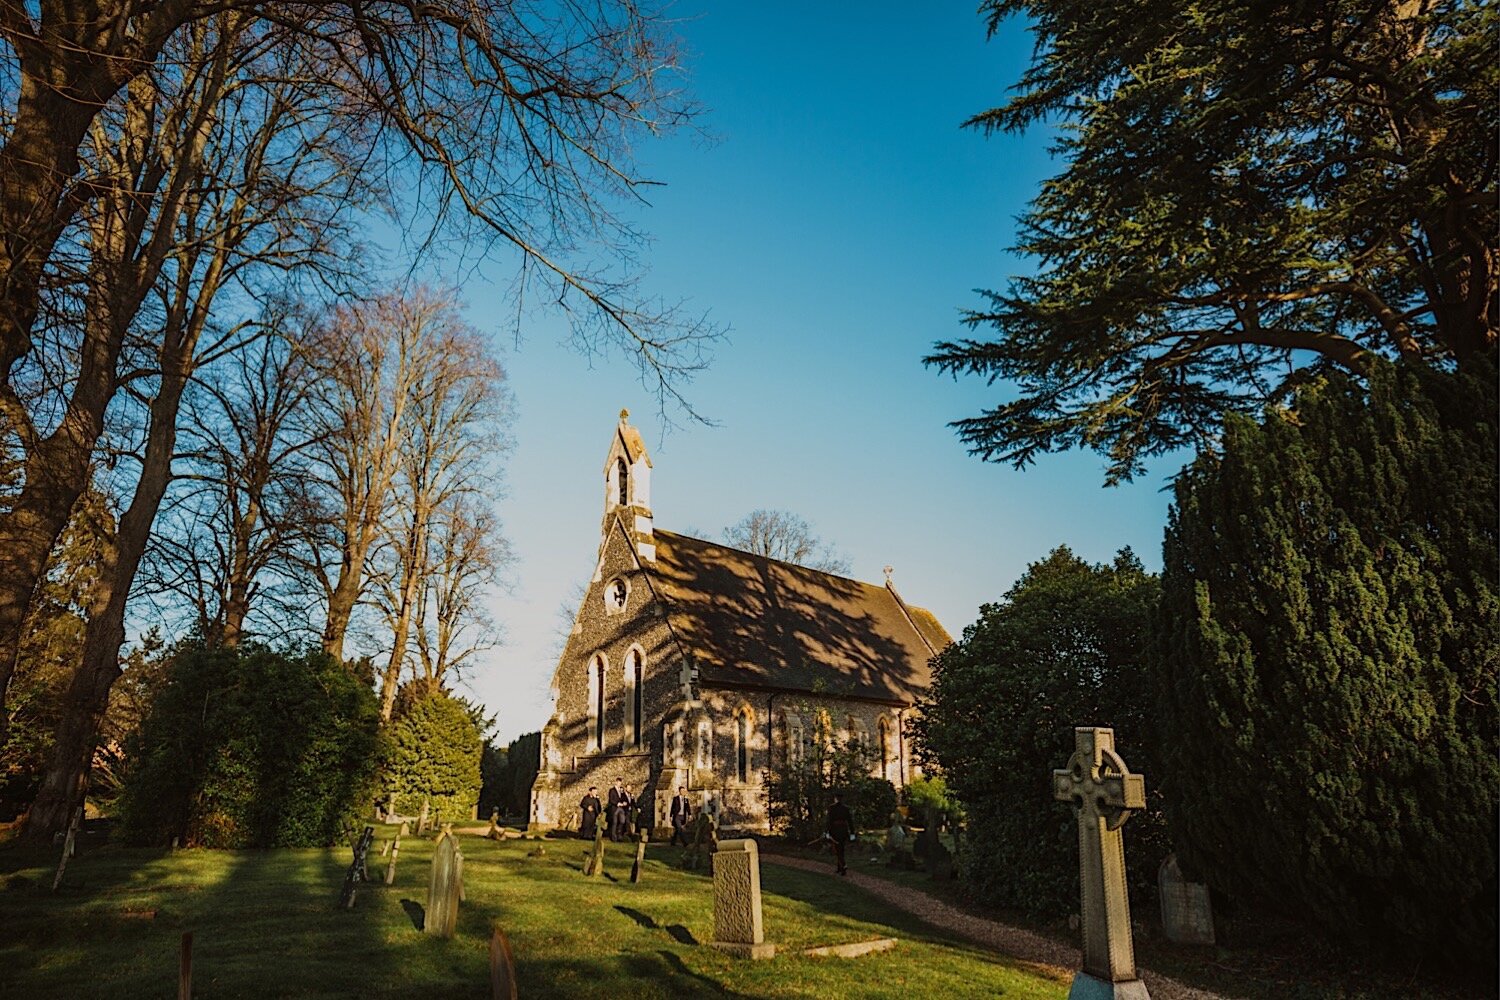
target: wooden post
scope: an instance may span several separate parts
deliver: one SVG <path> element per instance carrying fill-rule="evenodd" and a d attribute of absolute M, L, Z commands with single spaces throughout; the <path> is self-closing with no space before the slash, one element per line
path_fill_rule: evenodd
<path fill-rule="evenodd" d="M 649 834 L 645 829 L 638 832 L 638 842 L 635 860 L 631 872 L 630 879 L 631 883 L 640 883 L 643 865 L 645 858 L 645 852 Z"/>
<path fill-rule="evenodd" d="M 400 834 L 398 833 L 390 845 L 390 851 L 389 860 L 384 881 L 386 885 L 392 885 L 394 881 L 400 841 Z"/>
<path fill-rule="evenodd" d="M 189 931 L 183 933 L 181 937 L 179 971 L 178 1000 L 191 1000 L 192 986 L 192 958 L 193 932 Z"/>
<path fill-rule="evenodd" d="M 518 1000 L 518 988 L 515 975 L 512 950 L 507 937 L 497 925 L 493 930 L 489 951 L 492 1000 Z"/>

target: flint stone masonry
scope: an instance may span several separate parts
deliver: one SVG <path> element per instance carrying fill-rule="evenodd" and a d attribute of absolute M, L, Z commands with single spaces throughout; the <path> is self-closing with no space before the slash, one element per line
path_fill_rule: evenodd
<path fill-rule="evenodd" d="M 715 937 L 711 943 L 713 947 L 739 957 L 767 960 L 775 955 L 775 945 L 764 941 L 758 846 L 753 839 L 721 840 L 713 858 Z"/>

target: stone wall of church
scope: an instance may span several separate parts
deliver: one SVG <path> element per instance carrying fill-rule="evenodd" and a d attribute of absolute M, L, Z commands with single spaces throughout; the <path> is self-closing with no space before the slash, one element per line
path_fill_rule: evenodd
<path fill-rule="evenodd" d="M 671 707 L 683 701 L 683 660 L 658 602 L 632 554 L 633 539 L 616 523 L 610 524 L 597 573 L 589 585 L 555 676 L 555 756 L 559 770 L 556 820 L 542 824 L 576 828 L 578 802 L 591 784 L 598 787 L 601 797 L 617 778 L 623 779 L 628 789 L 645 803 L 654 803 L 662 776 L 661 721 Z M 595 691 L 590 679 L 601 655 L 605 664 L 603 745 L 600 749 L 591 742 L 591 704 Z M 639 745 L 635 742 L 634 701 L 625 674 L 632 652 L 640 656 L 643 668 Z M 625 586 L 623 607 L 619 607 L 615 596 L 618 583 Z"/>

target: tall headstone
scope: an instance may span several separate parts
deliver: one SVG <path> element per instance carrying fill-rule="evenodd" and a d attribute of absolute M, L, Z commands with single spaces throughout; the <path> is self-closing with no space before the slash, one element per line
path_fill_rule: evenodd
<path fill-rule="evenodd" d="M 647 830 L 643 829 L 638 832 L 637 839 L 637 850 L 630 877 L 630 883 L 640 883 L 645 857 L 646 846 L 650 835 Z"/>
<path fill-rule="evenodd" d="M 1075 976 L 1068 1000 L 1149 1000 L 1149 992 L 1137 974 L 1134 958 L 1121 829 L 1133 811 L 1145 808 L 1144 777 L 1132 773 L 1115 750 L 1113 729 L 1098 727 L 1075 728 L 1075 750 L 1066 768 L 1053 771 L 1054 798 L 1073 804 L 1079 832 L 1083 944 L 1083 970 Z"/>
<path fill-rule="evenodd" d="M 435 845 L 423 929 L 425 933 L 441 937 L 452 937 L 455 931 L 460 901 L 463 897 L 462 880 L 463 858 L 456 839 L 446 828 L 440 835 Z"/>
<path fill-rule="evenodd" d="M 1187 881 L 1182 874 L 1176 855 L 1172 854 L 1165 858 L 1159 870 L 1159 895 L 1164 931 L 1169 940 L 1178 943 L 1211 945 L 1215 943 L 1213 916 L 1209 890 L 1205 884 Z"/>
<path fill-rule="evenodd" d="M 606 823 L 597 823 L 595 839 L 586 860 L 583 872 L 584 876 L 596 876 L 602 874 L 605 851 L 604 843 Z"/>
<path fill-rule="evenodd" d="M 764 940 L 758 849 L 755 840 L 743 839 L 720 841 L 713 857 L 715 935 L 712 946 L 735 956 L 754 959 L 766 959 L 774 956 L 776 946 Z"/>
<path fill-rule="evenodd" d="M 701 865 L 705 852 L 714 850 L 717 844 L 716 830 L 713 817 L 701 811 L 694 823 L 691 846 L 684 852 L 681 864 L 684 869 L 697 870 Z"/>

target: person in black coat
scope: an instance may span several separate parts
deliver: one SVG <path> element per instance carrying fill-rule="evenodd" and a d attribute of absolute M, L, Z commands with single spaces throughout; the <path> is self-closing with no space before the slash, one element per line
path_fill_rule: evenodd
<path fill-rule="evenodd" d="M 601 802 L 597 796 L 595 786 L 590 786 L 586 795 L 580 802 L 581 818 L 579 828 L 580 837 L 587 839 L 592 839 L 596 836 L 597 824 L 602 808 Z"/>
<path fill-rule="evenodd" d="M 833 844 L 837 873 L 841 876 L 846 875 L 845 853 L 848 842 L 853 838 L 854 826 L 851 811 L 843 804 L 841 793 L 835 793 L 828 813 L 826 831 Z"/>
<path fill-rule="evenodd" d="M 672 800 L 669 813 L 673 833 L 670 844 L 675 845 L 680 837 L 684 846 L 689 846 L 686 830 L 691 817 L 691 805 L 687 796 L 685 786 L 679 786 L 678 793 Z"/>
<path fill-rule="evenodd" d="M 617 778 L 614 787 L 608 792 L 608 803 L 610 822 L 610 839 L 617 842 L 626 839 L 628 835 L 629 818 L 633 800 L 629 792 L 625 790 L 622 779 Z"/>

